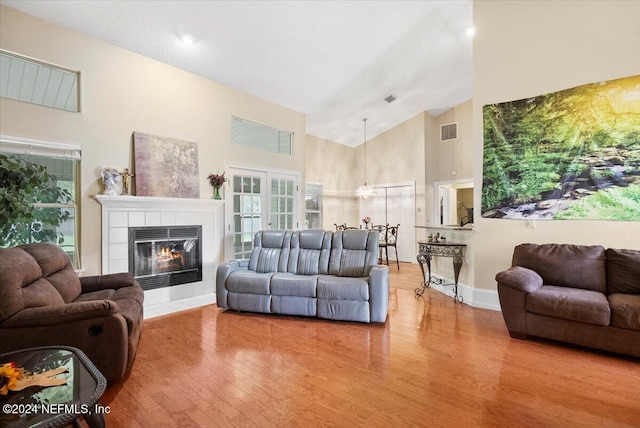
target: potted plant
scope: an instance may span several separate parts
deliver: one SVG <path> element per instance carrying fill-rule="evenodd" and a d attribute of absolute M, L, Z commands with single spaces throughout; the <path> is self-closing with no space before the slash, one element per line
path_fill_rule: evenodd
<path fill-rule="evenodd" d="M 69 218 L 70 212 L 57 207 L 35 207 L 35 203 L 71 203 L 73 199 L 69 191 L 56 186 L 56 178 L 47 172 L 43 166 L 32 163 L 14 156 L 0 155 L 0 246 L 9 247 L 36 242 L 53 242 L 61 245 L 64 241 L 64 236 L 59 231 L 59 226 Z"/>

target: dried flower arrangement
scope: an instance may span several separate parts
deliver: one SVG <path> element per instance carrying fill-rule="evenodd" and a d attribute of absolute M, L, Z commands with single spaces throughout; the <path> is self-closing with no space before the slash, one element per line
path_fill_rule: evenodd
<path fill-rule="evenodd" d="M 227 180 L 227 178 L 223 175 L 226 173 L 224 173 L 220 175 L 214 174 L 209 174 L 207 178 L 208 179 L 211 186 L 215 188 L 218 187 L 218 188 L 222 186 Z"/>

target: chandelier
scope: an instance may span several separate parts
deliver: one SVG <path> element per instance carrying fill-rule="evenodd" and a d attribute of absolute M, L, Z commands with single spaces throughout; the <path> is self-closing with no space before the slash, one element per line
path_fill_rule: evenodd
<path fill-rule="evenodd" d="M 359 186 L 356 190 L 354 194 L 357 197 L 361 199 L 368 199 L 373 197 L 377 194 L 373 187 L 367 185 L 367 177 L 366 170 L 367 166 L 366 147 L 367 142 L 366 135 L 366 124 L 367 118 L 363 118 L 364 126 L 364 185 Z"/>

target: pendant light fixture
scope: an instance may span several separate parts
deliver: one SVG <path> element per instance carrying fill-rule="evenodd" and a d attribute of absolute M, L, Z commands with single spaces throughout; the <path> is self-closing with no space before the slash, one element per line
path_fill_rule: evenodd
<path fill-rule="evenodd" d="M 366 171 L 367 165 L 366 146 L 367 142 L 366 135 L 366 124 L 367 118 L 363 118 L 364 126 L 364 185 L 359 186 L 356 190 L 354 194 L 357 197 L 361 199 L 368 199 L 374 197 L 376 193 L 373 187 L 367 185 L 367 175 Z"/>

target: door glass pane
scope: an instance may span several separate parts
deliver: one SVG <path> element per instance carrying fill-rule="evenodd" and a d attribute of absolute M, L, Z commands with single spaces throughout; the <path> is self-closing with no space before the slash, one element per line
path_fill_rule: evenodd
<path fill-rule="evenodd" d="M 291 179 L 277 178 L 271 178 L 271 185 L 272 194 L 271 199 L 271 228 L 288 229 L 293 229 L 295 226 L 293 221 L 294 215 L 294 199 L 293 195 L 295 182 Z"/>
<path fill-rule="evenodd" d="M 241 208 L 240 195 L 234 195 L 233 200 L 234 213 L 239 213 L 241 212 Z"/>
<path fill-rule="evenodd" d="M 234 259 L 246 259 L 250 257 L 253 244 L 253 236 L 261 227 L 262 206 L 260 192 L 261 177 L 237 175 L 233 177 L 233 187 L 234 193 L 233 197 L 234 209 L 233 229 L 234 255 Z"/>
<path fill-rule="evenodd" d="M 242 192 L 245 193 L 251 193 L 251 177 L 244 177 L 242 180 Z"/>
<path fill-rule="evenodd" d="M 258 194 L 257 196 L 253 196 L 252 201 L 252 212 L 255 213 L 261 213 L 261 198 Z"/>

